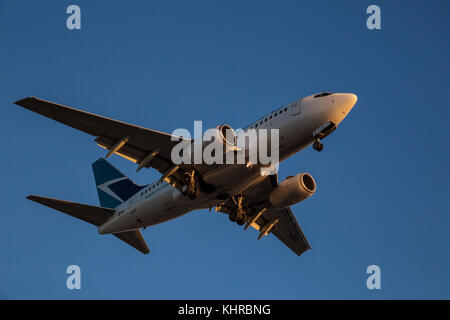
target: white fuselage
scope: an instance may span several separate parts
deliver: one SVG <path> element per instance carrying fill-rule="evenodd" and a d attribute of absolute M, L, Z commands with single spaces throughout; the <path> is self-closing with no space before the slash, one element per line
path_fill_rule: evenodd
<path fill-rule="evenodd" d="M 354 94 L 336 93 L 319 97 L 309 96 L 282 107 L 261 118 L 243 129 L 279 129 L 279 161 L 283 160 L 312 144 L 318 133 L 328 122 L 337 126 L 348 114 L 356 102 L 357 98 Z M 200 193 L 198 199 L 192 200 L 164 181 L 156 183 L 150 184 L 126 201 L 118 206 L 115 213 L 106 223 L 99 227 L 99 233 L 114 233 L 132 230 L 161 223 L 183 215 L 193 210 L 214 207 L 221 201 L 216 198 L 219 191 L 211 193 Z M 203 174 L 204 181 L 217 186 L 226 186 L 225 191 L 232 196 L 241 192 L 264 179 L 258 167 L 239 165 L 222 165 Z"/>

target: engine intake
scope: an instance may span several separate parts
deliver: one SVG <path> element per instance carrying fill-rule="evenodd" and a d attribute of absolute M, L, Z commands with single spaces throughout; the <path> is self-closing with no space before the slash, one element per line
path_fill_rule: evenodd
<path fill-rule="evenodd" d="M 229 145 L 234 146 L 236 143 L 236 136 L 235 132 L 230 126 L 226 124 L 223 124 L 218 127 L 219 134 L 223 142 Z"/>
<path fill-rule="evenodd" d="M 294 176 L 289 177 L 283 181 L 270 193 L 269 197 L 269 201 L 272 206 L 276 208 L 284 208 L 289 206 L 300 202 L 308 198 L 314 194 L 316 190 L 316 185 L 315 181 L 311 175 L 307 173 L 301 173 Z"/>

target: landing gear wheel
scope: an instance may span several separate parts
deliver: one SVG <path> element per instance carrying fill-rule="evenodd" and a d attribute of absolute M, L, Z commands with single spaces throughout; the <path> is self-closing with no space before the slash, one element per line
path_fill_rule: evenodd
<path fill-rule="evenodd" d="M 189 197 L 191 200 L 195 200 L 197 199 L 199 195 L 200 189 L 197 184 L 190 193 L 189 191 Z"/>
<path fill-rule="evenodd" d="M 314 143 L 313 145 L 313 149 L 314 149 L 319 152 L 323 150 L 324 146 L 320 141 L 318 138 Z"/>
<path fill-rule="evenodd" d="M 238 221 L 236 221 L 238 225 L 242 225 L 244 224 L 246 220 L 244 215 L 243 215 L 238 219 L 236 220 Z"/>

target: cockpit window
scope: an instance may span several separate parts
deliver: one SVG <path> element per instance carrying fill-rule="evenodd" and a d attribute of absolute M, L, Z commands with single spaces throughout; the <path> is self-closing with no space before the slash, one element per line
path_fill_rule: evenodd
<path fill-rule="evenodd" d="M 314 96 L 314 98 L 324 97 L 330 95 L 334 93 L 328 92 L 322 92 L 324 93 L 320 93 Z"/>

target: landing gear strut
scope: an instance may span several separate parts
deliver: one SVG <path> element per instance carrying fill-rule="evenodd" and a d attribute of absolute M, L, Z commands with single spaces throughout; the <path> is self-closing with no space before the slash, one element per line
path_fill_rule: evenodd
<path fill-rule="evenodd" d="M 243 196 L 238 196 L 237 199 L 233 198 L 234 203 L 235 201 L 236 207 L 229 213 L 229 217 L 230 221 L 236 222 L 238 225 L 242 225 L 246 222 L 247 218 L 247 216 L 243 208 Z"/>
<path fill-rule="evenodd" d="M 188 195 L 191 200 L 194 200 L 198 198 L 200 190 L 200 187 L 194 170 L 191 171 L 193 172 L 187 174 L 186 184 L 182 185 L 181 191 L 183 195 Z"/>
<path fill-rule="evenodd" d="M 313 149 L 314 149 L 319 152 L 323 150 L 324 146 L 323 143 L 321 143 L 319 138 L 316 138 L 315 142 L 313 144 Z"/>
<path fill-rule="evenodd" d="M 246 220 L 246 216 L 245 213 L 244 213 L 239 216 L 238 215 L 237 211 L 235 208 L 229 215 L 229 220 L 233 222 L 235 222 L 239 225 L 241 225 L 245 224 Z"/>

